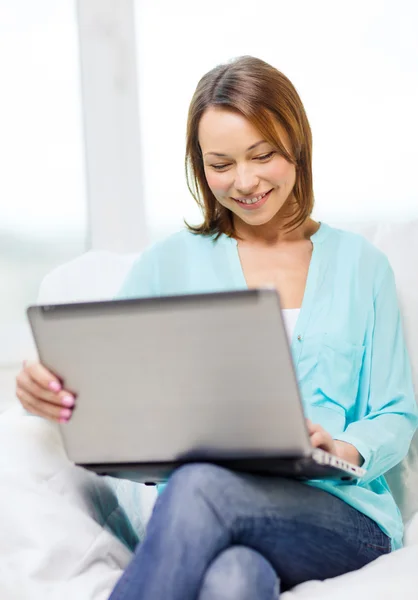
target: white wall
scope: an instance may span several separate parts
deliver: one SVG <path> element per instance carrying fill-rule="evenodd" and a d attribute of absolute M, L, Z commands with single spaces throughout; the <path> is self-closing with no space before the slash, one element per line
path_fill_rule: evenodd
<path fill-rule="evenodd" d="M 218 63 L 243 54 L 250 54 L 270 62 L 290 78 L 301 95 L 313 130 L 314 142 L 314 186 L 316 197 L 316 215 L 324 219 L 337 220 L 402 219 L 418 215 L 418 186 L 416 178 L 418 123 L 418 39 L 416 32 L 418 5 L 415 0 L 352 0 L 349 4 L 332 0 L 265 0 L 261 3 L 245 0 L 212 0 L 209 4 L 190 0 L 136 0 L 137 45 L 140 89 L 140 108 L 146 206 L 151 238 L 158 238 L 181 226 L 183 216 L 197 221 L 198 215 L 185 185 L 183 159 L 187 108 L 199 78 Z"/>

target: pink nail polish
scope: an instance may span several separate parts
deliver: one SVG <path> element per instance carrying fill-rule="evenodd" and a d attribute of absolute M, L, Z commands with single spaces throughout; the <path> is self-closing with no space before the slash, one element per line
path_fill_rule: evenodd
<path fill-rule="evenodd" d="M 66 407 L 72 408 L 74 406 L 75 402 L 74 397 L 73 397 L 69 395 L 65 395 L 61 400 L 61 404 Z"/>
<path fill-rule="evenodd" d="M 57 382 L 55 381 L 51 381 L 48 385 L 49 389 L 54 392 L 59 392 L 61 389 L 61 385 Z"/>
<path fill-rule="evenodd" d="M 60 418 L 59 421 L 59 423 L 67 423 L 69 419 L 64 418 Z"/>
<path fill-rule="evenodd" d="M 65 408 L 60 411 L 60 419 L 69 419 L 70 415 L 71 417 L 72 412 L 70 409 L 66 408 Z"/>

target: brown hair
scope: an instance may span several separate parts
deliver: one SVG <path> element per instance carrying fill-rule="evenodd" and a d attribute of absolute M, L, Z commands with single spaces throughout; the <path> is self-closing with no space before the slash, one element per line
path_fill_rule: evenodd
<path fill-rule="evenodd" d="M 310 126 L 302 103 L 295 88 L 288 78 L 276 69 L 262 60 L 247 55 L 236 59 L 229 63 L 218 66 L 203 76 L 198 84 L 190 105 L 188 113 L 185 162 L 187 185 L 193 197 L 203 212 L 204 222 L 199 226 L 194 227 L 186 224 L 189 230 L 197 234 L 218 236 L 223 233 L 230 236 L 234 234 L 232 213 L 218 202 L 210 190 L 205 177 L 203 160 L 198 138 L 199 123 L 205 111 L 210 107 L 220 107 L 238 112 L 248 119 L 252 124 L 274 148 L 296 167 L 296 181 L 292 192 L 296 202 L 296 209 L 287 227 L 293 229 L 303 223 L 311 214 L 314 202 L 312 175 L 312 138 Z M 281 126 L 288 136 L 290 147 L 288 152 L 277 132 L 277 123 Z"/>

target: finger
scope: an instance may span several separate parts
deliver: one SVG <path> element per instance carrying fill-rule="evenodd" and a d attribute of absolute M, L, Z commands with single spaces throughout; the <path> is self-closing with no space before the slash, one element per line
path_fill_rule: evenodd
<path fill-rule="evenodd" d="M 321 448 L 327 450 L 329 446 L 327 436 L 322 432 L 315 432 L 310 438 L 312 446 L 317 448 Z"/>
<path fill-rule="evenodd" d="M 17 388 L 16 394 L 23 407 L 31 413 L 57 422 L 67 422 L 71 417 L 73 411 L 69 408 L 63 408 L 33 397 L 33 396 L 21 388 Z"/>
<path fill-rule="evenodd" d="M 30 362 L 28 361 L 25 366 L 24 370 L 29 376 L 33 380 L 41 387 L 49 390 L 54 392 L 58 392 L 62 390 L 62 385 L 59 379 L 39 362 Z"/>
<path fill-rule="evenodd" d="M 321 448 L 321 450 L 325 450 L 328 452 L 332 452 L 332 440 L 327 433 L 323 432 L 315 432 L 311 438 L 311 443 L 314 448 Z"/>
<path fill-rule="evenodd" d="M 16 385 L 35 398 L 52 404 L 70 407 L 74 406 L 75 401 L 73 396 L 64 390 L 58 394 L 42 387 L 32 379 L 26 370 L 22 370 L 18 375 L 16 379 Z"/>
<path fill-rule="evenodd" d="M 319 424 L 313 423 L 308 419 L 307 420 L 307 425 L 310 435 L 314 434 L 314 433 L 322 430 L 322 428 Z"/>

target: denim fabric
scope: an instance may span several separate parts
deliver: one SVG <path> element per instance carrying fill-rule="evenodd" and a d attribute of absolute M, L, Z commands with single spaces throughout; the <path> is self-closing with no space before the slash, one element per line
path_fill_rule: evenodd
<path fill-rule="evenodd" d="M 272 600 L 279 597 L 279 593 L 307 580 L 331 578 L 359 568 L 391 550 L 391 542 L 375 522 L 340 499 L 324 491 L 290 479 L 239 474 L 211 464 L 191 464 L 178 469 L 171 477 L 156 503 L 143 543 L 139 545 L 131 562 L 112 593 L 110 600 Z"/>

